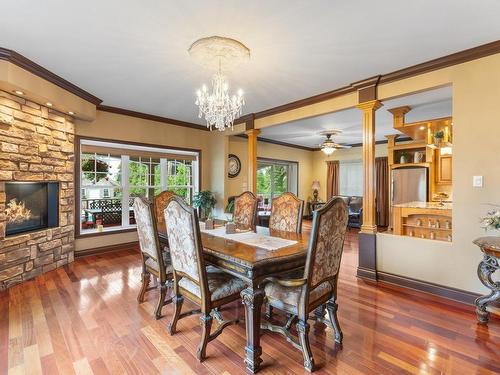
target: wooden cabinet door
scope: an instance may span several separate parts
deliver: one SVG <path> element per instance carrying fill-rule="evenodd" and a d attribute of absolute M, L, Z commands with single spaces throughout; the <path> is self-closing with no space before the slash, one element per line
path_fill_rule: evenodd
<path fill-rule="evenodd" d="M 452 182 L 452 155 L 445 155 L 441 156 L 441 154 L 438 158 L 437 179 L 436 183 L 441 184 L 451 184 Z"/>

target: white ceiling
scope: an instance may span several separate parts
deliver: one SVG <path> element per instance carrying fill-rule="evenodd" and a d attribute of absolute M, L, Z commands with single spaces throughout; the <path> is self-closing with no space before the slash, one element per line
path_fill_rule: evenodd
<path fill-rule="evenodd" d="M 247 102 L 245 113 L 256 112 L 337 88 L 358 80 L 404 67 L 496 40 L 500 34 L 500 2 L 496 0 L 421 0 L 417 1 L 383 0 L 379 1 L 365 0 L 336 1 L 326 0 L 264 0 L 244 1 L 188 0 L 178 1 L 156 0 L 94 0 L 78 1 L 56 0 L 16 0 L 2 2 L 2 21 L 0 25 L 0 46 L 16 51 L 104 100 L 104 104 L 202 124 L 193 103 L 195 90 L 210 79 L 211 72 L 202 69 L 189 59 L 187 49 L 193 41 L 201 37 L 219 35 L 238 39 L 251 49 L 251 61 L 229 75 L 232 87 L 245 89 Z"/>
<path fill-rule="evenodd" d="M 357 107 L 324 115 L 282 124 L 262 129 L 260 137 L 279 141 L 314 148 L 324 141 L 325 137 L 318 133 L 325 130 L 339 129 L 343 132 L 333 137 L 335 142 L 343 144 L 353 144 L 362 143 L 361 112 Z M 405 122 L 412 122 L 449 116 L 452 114 L 452 87 L 448 86 L 442 88 L 385 101 L 383 107 L 376 112 L 376 140 L 384 140 L 386 135 L 400 133 L 393 129 L 393 116 L 387 109 L 407 105 L 412 108 L 405 116 Z"/>

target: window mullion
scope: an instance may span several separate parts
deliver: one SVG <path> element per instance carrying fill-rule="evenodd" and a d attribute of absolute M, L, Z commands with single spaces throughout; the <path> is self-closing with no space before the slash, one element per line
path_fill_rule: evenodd
<path fill-rule="evenodd" d="M 121 155 L 121 168 L 122 176 L 121 180 L 122 196 L 121 207 L 122 205 L 122 226 L 125 227 L 130 226 L 129 207 L 130 194 L 129 179 L 129 173 L 130 167 L 129 169 L 130 157 L 127 155 Z"/>

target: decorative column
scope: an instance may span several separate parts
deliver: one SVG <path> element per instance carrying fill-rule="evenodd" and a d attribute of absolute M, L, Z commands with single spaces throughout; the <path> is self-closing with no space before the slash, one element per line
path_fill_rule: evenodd
<path fill-rule="evenodd" d="M 260 133 L 260 129 L 253 129 L 253 128 L 246 131 L 245 133 L 248 137 L 248 190 L 256 194 L 257 164 L 257 138 Z"/>
<path fill-rule="evenodd" d="M 377 230 L 376 221 L 376 209 L 375 198 L 376 194 L 375 175 L 375 111 L 382 106 L 381 102 L 377 100 L 372 100 L 361 103 L 357 106 L 362 112 L 363 146 L 362 152 L 364 184 L 363 189 L 363 222 L 359 237 L 359 251 L 358 276 L 371 279 L 376 279 L 376 234 Z"/>

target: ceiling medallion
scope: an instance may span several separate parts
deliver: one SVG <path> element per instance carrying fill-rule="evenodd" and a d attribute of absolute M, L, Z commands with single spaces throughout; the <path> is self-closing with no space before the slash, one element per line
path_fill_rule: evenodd
<path fill-rule="evenodd" d="M 227 71 L 235 67 L 241 62 L 249 59 L 250 55 L 250 50 L 240 42 L 230 38 L 215 36 L 196 40 L 190 47 L 188 51 L 191 57 L 195 59 L 201 66 L 217 70 L 212 79 L 212 87 L 210 92 L 205 84 L 197 93 L 195 103 L 199 108 L 199 118 L 205 118 L 207 126 L 210 130 L 214 127 L 220 131 L 233 127 L 234 120 L 242 115 L 242 108 L 245 103 L 241 88 L 236 95 L 229 96 L 229 85 L 227 79 L 222 73 L 223 70 Z"/>
<path fill-rule="evenodd" d="M 338 149 L 342 149 L 351 148 L 351 146 L 342 145 L 334 142 L 331 138 L 334 134 L 335 135 L 342 133 L 342 130 L 333 129 L 332 130 L 322 131 L 320 134 L 325 136 L 326 138 L 320 146 L 321 151 L 326 155 L 328 156 L 332 154 Z"/>

